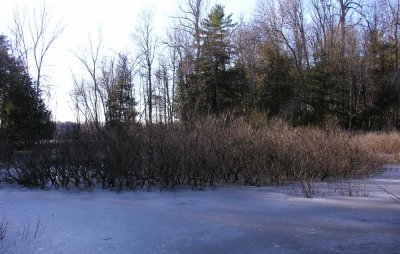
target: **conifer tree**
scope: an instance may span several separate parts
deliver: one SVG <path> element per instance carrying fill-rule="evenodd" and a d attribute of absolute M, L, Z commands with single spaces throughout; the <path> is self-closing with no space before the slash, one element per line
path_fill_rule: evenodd
<path fill-rule="evenodd" d="M 0 40 L 0 127 L 2 138 L 5 141 L 21 146 L 31 145 L 44 139 L 50 139 L 54 131 L 54 127 L 51 121 L 51 113 L 46 107 L 39 94 L 38 94 L 30 77 L 21 63 L 16 60 L 9 52 L 9 45 L 5 36 L 1 35 Z"/>
<path fill-rule="evenodd" d="M 135 121 L 136 113 L 135 108 L 136 104 L 135 99 L 133 93 L 133 75 L 130 66 L 128 58 L 126 55 L 119 55 L 119 59 L 116 68 L 114 81 L 110 89 L 108 96 L 106 118 L 106 123 L 109 125 L 114 125 L 124 123 L 133 122 Z"/>

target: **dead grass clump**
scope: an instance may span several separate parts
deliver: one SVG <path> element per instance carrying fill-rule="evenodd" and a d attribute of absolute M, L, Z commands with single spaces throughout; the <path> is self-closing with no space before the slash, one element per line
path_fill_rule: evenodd
<path fill-rule="evenodd" d="M 364 134 L 358 134 L 354 136 L 354 141 L 361 149 L 369 151 L 380 156 L 382 160 L 384 160 L 388 163 L 400 163 L 400 133 L 394 131 L 392 132 L 376 132 Z"/>

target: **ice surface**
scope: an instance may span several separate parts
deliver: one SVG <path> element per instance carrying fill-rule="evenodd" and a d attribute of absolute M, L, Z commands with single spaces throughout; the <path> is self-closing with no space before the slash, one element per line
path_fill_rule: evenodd
<path fill-rule="evenodd" d="M 219 187 L 214 190 L 200 191 L 183 190 L 159 192 L 127 192 L 117 193 L 106 191 L 99 191 L 75 193 L 63 191 L 49 191 L 33 190 L 5 184 L 0 185 L 0 222 L 3 215 L 9 223 L 6 237 L 2 242 L 3 248 L 9 246 L 12 253 L 57 253 L 61 254 L 80 253 L 253 253 L 400 253 L 400 204 L 396 204 L 378 185 L 400 195 L 400 167 L 392 166 L 380 175 L 362 181 L 363 196 L 345 197 L 331 190 L 328 183 L 326 189 L 320 188 L 314 199 L 307 199 L 293 193 L 293 187 Z M 39 220 L 39 226 L 35 239 L 35 231 Z"/>

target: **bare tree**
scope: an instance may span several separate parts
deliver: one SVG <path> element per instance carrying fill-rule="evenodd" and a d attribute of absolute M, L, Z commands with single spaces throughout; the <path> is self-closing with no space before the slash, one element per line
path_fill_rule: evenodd
<path fill-rule="evenodd" d="M 182 60 L 182 48 L 178 45 L 181 45 L 180 40 L 180 33 L 178 29 L 174 29 L 167 34 L 168 39 L 171 44 L 167 43 L 167 64 L 166 62 L 168 68 L 171 73 L 171 86 L 170 105 L 169 109 L 170 113 L 170 121 L 173 122 L 175 117 L 175 110 L 176 108 L 174 104 L 176 100 L 176 91 L 178 83 L 179 77 L 179 67 Z"/>
<path fill-rule="evenodd" d="M 180 114 L 180 119 L 186 122 L 190 118 L 188 110 L 188 103 L 196 103 L 191 99 L 191 95 L 196 89 L 200 89 L 203 85 L 198 82 L 195 84 L 190 85 L 186 82 L 186 78 L 190 75 L 198 73 L 200 66 L 201 40 L 201 35 L 202 31 L 201 27 L 201 23 L 206 13 L 206 9 L 208 4 L 208 0 L 185 0 L 178 6 L 178 14 L 172 17 L 174 24 L 168 35 L 168 45 L 171 49 L 171 53 L 173 53 L 173 63 L 175 72 L 173 81 L 177 83 L 176 90 L 179 91 L 177 97 L 173 96 Z"/>
<path fill-rule="evenodd" d="M 73 99 L 76 104 L 80 105 L 80 110 L 85 116 L 87 121 L 93 122 L 96 128 L 98 128 L 102 119 L 101 114 L 102 112 L 104 117 L 106 111 L 104 93 L 101 92 L 101 88 L 99 82 L 101 71 L 101 65 L 100 65 L 102 45 L 102 38 L 101 29 L 99 32 L 97 42 L 93 42 L 92 36 L 89 36 L 89 49 L 80 54 L 75 53 L 75 55 L 81 64 L 87 76 L 87 78 L 82 77 L 80 80 L 74 77 L 74 88 Z"/>
<path fill-rule="evenodd" d="M 305 13 L 306 13 L 305 7 L 304 0 L 290 0 L 288 1 L 283 1 L 281 4 L 288 6 L 286 11 L 289 18 L 289 25 L 293 31 L 293 38 L 297 53 L 298 54 L 299 64 L 306 67 L 308 69 L 310 68 L 310 64 L 308 50 L 307 46 L 306 31 Z"/>
<path fill-rule="evenodd" d="M 159 43 L 159 40 L 154 31 L 153 26 L 154 10 L 147 10 L 142 12 L 139 18 L 139 22 L 134 31 L 132 35 L 133 40 L 138 49 L 139 58 L 141 59 L 142 67 L 145 71 L 146 79 L 147 101 L 148 107 L 148 120 L 150 124 L 152 123 L 153 113 L 152 111 L 153 107 L 153 84 L 152 80 L 153 72 L 153 65 L 155 58 L 156 54 L 156 50 Z"/>
<path fill-rule="evenodd" d="M 243 65 L 246 70 L 246 76 L 249 81 L 249 85 L 251 90 L 251 94 L 250 103 L 255 110 L 257 101 L 257 88 L 261 86 L 262 81 L 264 77 L 260 77 L 257 72 L 257 66 L 260 62 L 260 56 L 259 52 L 265 40 L 262 35 L 259 31 L 258 27 L 253 24 L 247 24 L 243 22 L 238 25 L 238 26 L 235 32 L 235 41 L 236 49 L 238 57 L 238 62 Z M 261 75 L 265 75 L 264 73 Z"/>
<path fill-rule="evenodd" d="M 40 8 L 33 9 L 32 13 L 27 13 L 16 8 L 14 12 L 14 23 L 11 29 L 13 51 L 23 63 L 27 72 L 34 69 L 35 73 L 36 92 L 38 93 L 42 91 L 43 87 L 42 80 L 44 76 L 43 73 L 43 67 L 49 51 L 55 42 L 60 36 L 64 30 L 60 20 L 53 25 L 52 20 L 51 10 L 49 10 L 45 4 Z M 33 64 L 29 61 L 32 60 Z"/>
<path fill-rule="evenodd" d="M 311 6 L 313 13 L 312 17 L 313 21 L 312 29 L 313 33 L 313 44 L 314 50 L 318 50 L 322 54 L 318 57 L 320 57 L 322 61 L 327 62 L 331 61 L 334 55 L 334 51 L 337 38 L 336 37 L 337 32 L 335 20 L 335 8 L 332 0 L 311 0 Z"/>
<path fill-rule="evenodd" d="M 194 50 L 194 55 L 195 59 L 200 59 L 201 35 L 201 24 L 203 17 L 205 13 L 206 1 L 204 0 L 187 0 L 184 4 L 179 6 L 179 9 L 182 15 L 174 17 L 177 20 L 179 29 L 189 34 L 192 39 L 192 44 L 191 46 Z"/>
<path fill-rule="evenodd" d="M 281 0 L 277 1 L 271 0 L 264 1 L 259 1 L 257 7 L 256 14 L 257 16 L 256 21 L 259 26 L 262 27 L 263 32 L 273 41 L 283 44 L 290 53 L 295 61 L 296 67 L 300 74 L 303 67 L 309 67 L 310 63 L 309 63 L 307 47 L 306 34 L 305 13 L 303 0 Z"/>
<path fill-rule="evenodd" d="M 305 4 L 303 0 L 267 0 L 265 1 L 259 1 L 256 10 L 256 17 L 255 21 L 261 32 L 264 33 L 268 41 L 274 48 L 279 49 L 281 48 L 291 55 L 295 64 L 296 72 L 296 95 L 288 105 L 289 115 L 293 116 L 295 110 L 305 111 L 305 83 L 304 70 L 310 67 L 310 64 L 307 45 Z"/>
<path fill-rule="evenodd" d="M 395 58 L 396 70 L 399 71 L 399 38 L 400 18 L 400 0 L 388 0 L 389 10 L 390 8 L 391 22 L 391 29 L 393 32 L 393 37 L 395 49 Z"/>
<path fill-rule="evenodd" d="M 155 74 L 159 93 L 160 101 L 160 109 L 161 107 L 160 114 L 163 116 L 159 118 L 166 123 L 171 123 L 173 120 L 173 115 L 172 98 L 173 90 L 171 90 L 171 83 L 173 83 L 173 78 L 170 74 L 174 72 L 172 65 L 172 71 L 169 70 L 168 60 L 166 56 L 159 56 L 159 64 L 157 70 Z"/>
<path fill-rule="evenodd" d="M 347 80 L 347 64 L 346 49 L 348 29 L 353 27 L 360 21 L 354 22 L 351 19 L 352 12 L 361 13 L 362 6 L 360 3 L 361 0 L 336 0 L 338 5 L 338 11 L 340 32 L 340 74 L 340 83 L 344 85 L 349 87 L 349 93 L 348 116 L 348 129 L 350 130 L 352 129 L 353 115 L 353 96 L 354 98 L 353 84 Z"/>

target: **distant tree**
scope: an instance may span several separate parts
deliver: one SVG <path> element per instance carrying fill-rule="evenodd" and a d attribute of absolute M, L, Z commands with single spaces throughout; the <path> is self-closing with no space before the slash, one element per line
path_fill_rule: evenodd
<path fill-rule="evenodd" d="M 30 77 L 23 65 L 15 57 L 10 54 L 10 48 L 5 36 L 1 35 L 0 38 L 0 126 L 1 133 L 6 141 L 19 145 L 30 145 L 38 141 L 51 138 L 54 131 L 54 127 L 51 121 L 51 113 L 46 108 Z"/>
<path fill-rule="evenodd" d="M 160 122 L 171 123 L 173 120 L 173 109 L 172 104 L 174 84 L 174 71 L 173 61 L 170 63 L 167 62 L 166 57 L 160 57 L 159 61 L 159 65 L 157 70 L 155 74 L 156 78 L 156 86 L 158 91 L 158 95 L 160 99 L 160 102 L 158 106 L 159 109 L 158 112 Z M 171 72 L 168 70 L 169 64 L 172 68 Z M 172 53 L 174 52 L 169 52 Z"/>
<path fill-rule="evenodd" d="M 211 10 L 207 17 L 202 23 L 202 42 L 200 55 L 198 72 L 194 74 L 196 79 L 203 82 L 197 83 L 202 85 L 197 88 L 196 110 L 202 113 L 207 113 L 218 114 L 232 109 L 240 104 L 240 100 L 241 92 L 244 79 L 244 73 L 239 70 L 234 64 L 234 57 L 235 51 L 232 42 L 232 30 L 237 25 L 232 22 L 232 14 L 226 15 L 223 5 L 216 5 Z"/>
<path fill-rule="evenodd" d="M 134 122 L 136 117 L 137 113 L 135 109 L 136 104 L 133 92 L 133 74 L 132 65 L 126 55 L 120 54 L 115 68 L 114 77 L 112 77 L 112 81 L 111 85 L 108 89 L 108 93 L 106 107 L 107 108 L 106 115 L 106 125 L 117 125 L 130 122 Z"/>
<path fill-rule="evenodd" d="M 199 88 L 204 86 L 204 82 L 196 77 L 198 72 L 199 72 L 201 47 L 202 40 L 201 35 L 202 30 L 201 25 L 203 19 L 206 14 L 207 4 L 207 0 L 184 0 L 179 7 L 179 13 L 173 17 L 175 24 L 169 36 L 170 39 L 169 46 L 173 48 L 173 52 L 175 57 L 174 65 L 175 75 L 175 84 L 174 85 L 176 89 L 174 99 L 175 114 L 182 122 L 190 122 L 195 117 L 196 99 L 198 94 Z"/>
<path fill-rule="evenodd" d="M 145 104 L 148 108 L 148 117 L 147 119 L 150 124 L 152 123 L 153 115 L 153 89 L 154 91 L 153 82 L 154 62 L 156 54 L 157 47 L 159 43 L 159 40 L 155 33 L 153 29 L 154 10 L 148 10 L 141 13 L 139 20 L 139 24 L 135 28 L 135 30 L 132 35 L 133 40 L 138 49 L 138 56 L 142 63 L 143 75 L 145 77 L 146 87 L 145 87 L 147 98 Z"/>
<path fill-rule="evenodd" d="M 95 41 L 89 35 L 89 48 L 79 54 L 75 54 L 83 69 L 85 74 L 80 80 L 73 74 L 74 82 L 74 89 L 71 95 L 72 99 L 74 102 L 78 115 L 81 113 L 84 117 L 86 122 L 93 124 L 95 128 L 99 128 L 104 120 L 104 117 L 106 113 L 106 96 L 104 92 L 102 92 L 102 88 L 99 83 L 102 72 L 102 65 L 101 60 L 103 56 L 103 37 L 102 38 L 101 28 Z"/>

